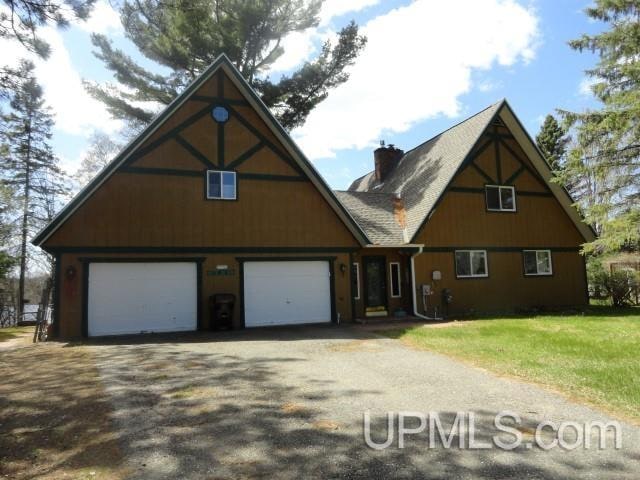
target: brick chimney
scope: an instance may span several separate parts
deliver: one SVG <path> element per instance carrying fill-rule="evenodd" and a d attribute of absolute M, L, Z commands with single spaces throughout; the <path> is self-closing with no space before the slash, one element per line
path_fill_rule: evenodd
<path fill-rule="evenodd" d="M 397 148 L 392 144 L 385 146 L 384 141 L 381 141 L 380 145 L 381 146 L 374 151 L 375 173 L 375 177 L 378 182 L 382 183 L 395 168 L 404 154 L 404 151 Z"/>

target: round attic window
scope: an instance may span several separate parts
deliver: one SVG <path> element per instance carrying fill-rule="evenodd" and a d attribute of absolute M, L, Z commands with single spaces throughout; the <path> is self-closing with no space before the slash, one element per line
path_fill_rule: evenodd
<path fill-rule="evenodd" d="M 212 116 L 216 122 L 221 123 L 225 123 L 229 118 L 229 113 L 227 109 L 225 107 L 221 106 L 217 106 L 213 108 L 212 112 Z"/>

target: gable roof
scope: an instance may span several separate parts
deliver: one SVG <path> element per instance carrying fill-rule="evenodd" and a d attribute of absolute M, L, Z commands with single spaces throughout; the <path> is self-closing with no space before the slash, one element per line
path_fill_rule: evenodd
<path fill-rule="evenodd" d="M 388 244 L 399 245 L 407 243 L 405 231 L 396 218 L 396 207 L 397 197 L 391 194 L 379 192 L 335 191 L 336 196 L 343 204 L 363 229 L 372 243 L 381 245 Z"/>
<path fill-rule="evenodd" d="M 459 123 L 406 153 L 384 183 L 377 183 L 374 171 L 357 180 L 349 188 L 353 191 L 375 191 L 388 194 L 398 195 L 403 199 L 406 211 L 407 237 L 413 239 L 426 218 L 453 177 L 498 111 L 501 105 L 497 103 Z"/>
<path fill-rule="evenodd" d="M 589 242 L 595 240 L 597 236 L 595 232 L 591 226 L 585 222 L 575 205 L 575 201 L 564 187 L 557 183 L 551 181 L 553 174 L 551 168 L 544 155 L 531 137 L 506 100 L 504 100 L 504 107 L 500 112 L 500 118 L 513 135 L 518 143 L 532 163 L 548 187 L 572 221 L 585 240 Z"/>
<path fill-rule="evenodd" d="M 262 101 L 256 94 L 225 54 L 221 54 L 213 63 L 161 112 L 157 115 L 143 131 L 135 138 L 95 177 L 35 236 L 31 243 L 39 247 L 123 164 L 205 83 L 221 69 L 239 90 L 298 165 L 361 245 L 370 243 L 363 230 L 339 201 L 324 180 Z"/>
<path fill-rule="evenodd" d="M 371 172 L 353 182 L 348 191 L 355 192 L 376 192 L 384 194 L 401 196 L 406 209 L 406 221 L 407 237 L 413 242 L 437 205 L 455 176 L 465 166 L 470 155 L 491 123 L 499 117 L 513 134 L 549 188 L 585 239 L 589 240 L 594 238 L 594 234 L 590 227 L 584 223 L 567 192 L 558 184 L 551 182 L 552 173 L 544 157 L 515 115 L 506 100 L 502 100 L 473 115 L 406 153 L 383 183 L 378 182 L 375 178 L 375 172 Z M 393 235 L 386 238 L 378 237 L 382 243 L 394 243 Z M 352 210 L 352 215 L 357 218 L 358 213 Z M 349 202 L 346 207 L 351 210 Z"/>

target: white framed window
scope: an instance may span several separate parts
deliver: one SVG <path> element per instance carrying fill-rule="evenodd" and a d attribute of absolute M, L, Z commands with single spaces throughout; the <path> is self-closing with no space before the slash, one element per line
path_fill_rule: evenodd
<path fill-rule="evenodd" d="M 514 186 L 485 185 L 485 192 L 487 211 L 495 211 L 516 212 L 516 199 L 515 190 Z"/>
<path fill-rule="evenodd" d="M 237 196 L 236 179 L 236 172 L 230 171 L 223 171 L 209 170 L 207 173 L 207 186 L 206 191 L 207 195 L 207 199 L 228 200 L 236 200 Z"/>
<path fill-rule="evenodd" d="M 525 276 L 549 276 L 553 274 L 551 252 L 550 250 L 523 250 L 523 256 L 524 272 Z"/>
<path fill-rule="evenodd" d="M 359 263 L 353 261 L 352 266 L 351 275 L 352 285 L 352 289 L 355 301 L 360 299 L 360 272 Z"/>
<path fill-rule="evenodd" d="M 456 278 L 477 278 L 488 277 L 487 251 L 483 250 L 455 250 L 455 260 Z"/>
<path fill-rule="evenodd" d="M 400 264 L 397 262 L 389 262 L 390 270 L 389 268 L 390 276 L 390 282 L 391 298 L 397 298 L 401 297 L 401 279 Z"/>

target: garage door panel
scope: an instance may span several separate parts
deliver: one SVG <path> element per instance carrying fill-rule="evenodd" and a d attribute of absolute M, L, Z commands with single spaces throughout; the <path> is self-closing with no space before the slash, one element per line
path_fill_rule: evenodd
<path fill-rule="evenodd" d="M 147 332 L 162 332 L 195 330 L 197 326 L 197 266 L 193 263 L 91 263 L 89 269 L 88 314 L 88 336 L 113 335 Z"/>
<path fill-rule="evenodd" d="M 244 267 L 245 327 L 272 325 L 322 323 L 331 321 L 331 303 L 329 264 L 325 261 L 286 261 L 284 262 L 247 262 Z"/>

